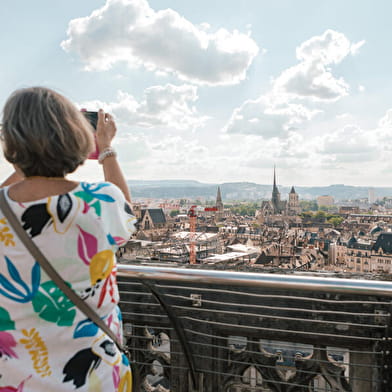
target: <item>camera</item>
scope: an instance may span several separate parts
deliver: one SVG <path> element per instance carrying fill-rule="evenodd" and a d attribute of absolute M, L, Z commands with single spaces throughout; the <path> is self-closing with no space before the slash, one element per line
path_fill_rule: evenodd
<path fill-rule="evenodd" d="M 81 111 L 86 118 L 89 122 L 95 131 L 97 127 L 98 116 L 98 112 L 94 111 L 88 111 L 85 109 L 81 109 Z M 91 153 L 89 157 L 87 158 L 90 159 L 97 160 L 99 156 L 99 150 L 95 139 L 95 150 L 95 151 Z M 95 138 L 95 134 L 94 137 Z"/>
<path fill-rule="evenodd" d="M 96 111 L 88 111 L 85 109 L 81 109 L 81 111 L 92 126 L 94 130 L 96 130 L 98 118 L 98 112 Z"/>

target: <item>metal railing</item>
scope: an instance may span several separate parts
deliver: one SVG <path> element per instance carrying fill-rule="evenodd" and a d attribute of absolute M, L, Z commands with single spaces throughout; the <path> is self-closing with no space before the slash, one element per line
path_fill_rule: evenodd
<path fill-rule="evenodd" d="M 391 320 L 392 282 L 338 278 L 300 274 L 285 275 L 146 266 L 130 264 L 118 264 L 120 294 L 124 325 L 124 334 L 135 361 L 140 367 L 144 391 L 212 391 L 232 392 L 249 391 L 325 391 L 384 392 L 392 390 L 392 355 Z"/>

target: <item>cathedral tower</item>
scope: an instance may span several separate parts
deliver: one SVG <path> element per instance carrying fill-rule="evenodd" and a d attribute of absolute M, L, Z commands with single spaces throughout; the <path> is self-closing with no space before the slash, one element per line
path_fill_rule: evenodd
<path fill-rule="evenodd" d="M 296 215 L 300 213 L 300 209 L 299 202 L 298 194 L 295 191 L 294 186 L 293 185 L 289 194 L 288 209 L 289 216 L 290 215 Z"/>
<path fill-rule="evenodd" d="M 223 215 L 224 206 L 222 200 L 220 187 L 218 186 L 216 201 L 216 205 L 217 211 L 215 217 L 216 215 L 216 220 L 218 220 L 218 221 L 222 219 Z"/>

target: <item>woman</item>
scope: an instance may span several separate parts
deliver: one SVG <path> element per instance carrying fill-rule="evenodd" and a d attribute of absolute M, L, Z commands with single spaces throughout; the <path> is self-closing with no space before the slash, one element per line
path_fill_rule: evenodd
<path fill-rule="evenodd" d="M 99 110 L 96 141 L 106 182 L 94 183 L 70 181 L 65 177 L 82 164 L 94 149 L 94 139 L 91 127 L 81 112 L 68 99 L 53 91 L 39 86 L 15 91 L 6 102 L 3 113 L 2 138 L 5 158 L 14 165 L 16 173 L 10 179 L 6 191 L 8 201 L 24 228 L 64 280 L 91 306 L 117 335 L 121 338 L 121 315 L 117 306 L 119 298 L 116 282 L 115 252 L 120 245 L 127 241 L 134 229 L 135 218 L 131 215 L 129 190 L 111 145 L 117 129 L 112 116 Z M 132 378 L 127 359 L 107 336 L 68 300 L 25 249 L 0 211 L 0 391 L 38 392 L 47 391 L 130 391 Z"/>

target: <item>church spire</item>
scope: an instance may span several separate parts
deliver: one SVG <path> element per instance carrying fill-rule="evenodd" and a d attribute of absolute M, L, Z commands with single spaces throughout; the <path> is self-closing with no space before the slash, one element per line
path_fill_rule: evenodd
<path fill-rule="evenodd" d="M 273 183 L 273 191 L 276 187 L 276 168 L 274 164 L 274 168 Z"/>
<path fill-rule="evenodd" d="M 216 201 L 216 205 L 217 211 L 215 215 L 215 219 L 218 221 L 222 219 L 224 210 L 224 206 L 222 200 L 221 193 L 219 185 L 218 187 Z"/>
<path fill-rule="evenodd" d="M 274 173 L 273 182 L 272 199 L 272 203 L 275 215 L 281 212 L 280 192 L 279 191 L 276 184 L 276 169 L 274 164 Z"/>
<path fill-rule="evenodd" d="M 221 195 L 220 186 L 218 186 L 216 201 L 216 205 L 218 205 L 218 203 L 222 203 L 222 199 Z"/>

